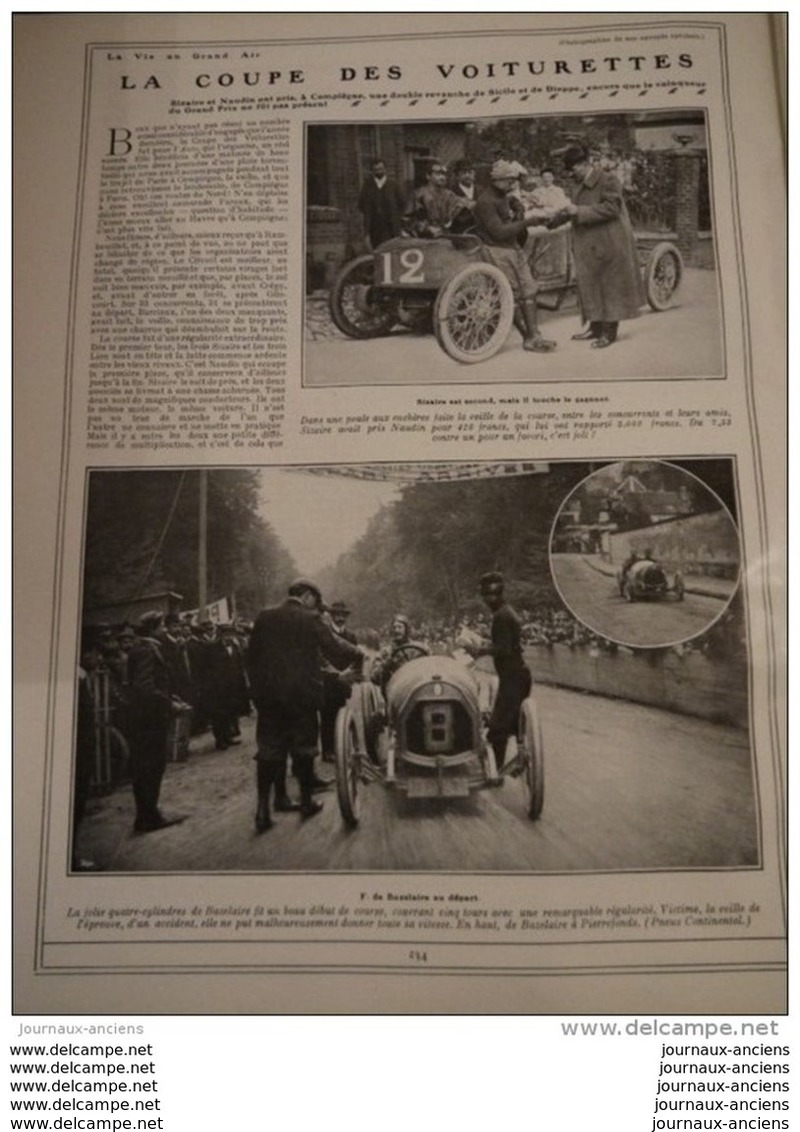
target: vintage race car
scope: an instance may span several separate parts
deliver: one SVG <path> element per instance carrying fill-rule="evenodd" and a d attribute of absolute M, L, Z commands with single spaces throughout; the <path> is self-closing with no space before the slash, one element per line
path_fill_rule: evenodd
<path fill-rule="evenodd" d="M 420 331 L 432 328 L 440 347 L 452 358 L 466 364 L 487 360 L 502 348 L 516 319 L 511 285 L 502 270 L 487 261 L 484 246 L 475 234 L 467 234 L 429 238 L 402 236 L 385 242 L 372 251 L 345 264 L 336 276 L 328 296 L 331 319 L 340 331 L 351 338 L 366 339 L 388 334 L 393 328 L 402 326 Z M 576 286 L 568 233 L 557 231 L 529 241 L 529 258 L 539 286 L 537 301 L 544 309 L 557 310 Z M 683 275 L 683 262 L 678 248 L 668 241 L 638 244 L 646 295 L 653 310 L 663 310 L 672 304 Z"/>
<path fill-rule="evenodd" d="M 360 820 L 362 790 L 374 781 L 409 798 L 448 798 L 466 796 L 475 790 L 500 785 L 506 775 L 525 777 L 529 816 L 533 821 L 541 815 L 544 793 L 544 759 L 541 726 L 532 694 L 522 703 L 515 751 L 511 739 L 502 770 L 498 771 L 494 753 L 486 738 L 478 677 L 454 657 L 419 655 L 410 658 L 390 677 L 384 698 L 377 686 L 367 681 L 354 686 L 351 698 L 338 714 L 336 732 L 336 783 L 339 806 L 345 824 L 353 828 Z"/>
<path fill-rule="evenodd" d="M 641 600 L 657 600 L 673 597 L 679 601 L 684 599 L 685 589 L 682 574 L 676 572 L 669 576 L 662 565 L 651 559 L 643 559 L 632 564 L 626 572 L 620 571 L 617 580 L 620 595 L 630 602 Z"/>

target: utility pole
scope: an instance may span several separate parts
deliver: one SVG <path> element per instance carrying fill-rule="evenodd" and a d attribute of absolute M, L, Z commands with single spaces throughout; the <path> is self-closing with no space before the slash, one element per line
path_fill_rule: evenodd
<path fill-rule="evenodd" d="M 207 606 L 207 514 L 208 492 L 208 469 L 200 469 L 199 474 L 199 509 L 198 532 L 198 589 L 199 621 L 204 620 Z"/>

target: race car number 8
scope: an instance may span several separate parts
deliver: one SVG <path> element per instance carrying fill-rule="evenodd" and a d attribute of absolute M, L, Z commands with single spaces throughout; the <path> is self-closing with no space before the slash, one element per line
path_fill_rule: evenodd
<path fill-rule="evenodd" d="M 396 282 L 409 284 L 424 283 L 425 279 L 422 269 L 424 261 L 424 255 L 420 249 L 408 248 L 399 253 L 397 257 L 401 271 Z M 392 252 L 385 252 L 382 257 L 383 261 L 383 284 L 390 284 L 394 281 L 392 277 Z"/>

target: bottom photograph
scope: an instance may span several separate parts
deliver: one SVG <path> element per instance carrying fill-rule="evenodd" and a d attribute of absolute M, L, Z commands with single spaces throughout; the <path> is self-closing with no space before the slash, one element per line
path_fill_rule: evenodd
<path fill-rule="evenodd" d="M 76 660 L 71 829 L 65 867 L 73 873 L 314 872 L 571 873 L 760 868 L 761 859 L 755 768 L 750 738 L 746 604 L 741 585 L 735 461 L 725 458 L 666 461 L 649 460 L 378 464 L 91 470 L 86 478 L 81 620 Z"/>

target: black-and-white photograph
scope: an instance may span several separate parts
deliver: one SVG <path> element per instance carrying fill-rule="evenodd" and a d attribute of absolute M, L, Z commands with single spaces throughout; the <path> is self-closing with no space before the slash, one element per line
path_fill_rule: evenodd
<path fill-rule="evenodd" d="M 306 387 L 451 382 L 590 381 L 711 378 L 725 375 L 706 116 L 704 109 L 636 112 L 306 126 L 305 290 L 303 383 Z"/>
<path fill-rule="evenodd" d="M 634 460 L 603 467 L 592 473 L 565 501 L 556 519 L 550 549 L 553 575 L 558 592 L 571 612 L 591 629 L 623 645 L 657 647 L 679 644 L 704 633 L 727 612 L 739 582 L 740 550 L 738 530 L 730 510 L 707 485 L 682 468 L 666 462 Z M 721 488 L 734 505 L 729 462 L 725 462 L 729 474 L 721 476 Z M 719 477 L 719 462 L 707 461 L 702 465 Z"/>
<path fill-rule="evenodd" d="M 588 560 L 612 529 L 597 515 L 582 525 L 579 511 L 601 477 L 620 531 L 643 488 L 646 504 L 693 495 L 694 512 L 671 522 L 675 533 L 702 517 L 703 492 L 732 501 L 735 480 L 730 460 L 694 460 L 673 466 L 657 462 L 401 463 L 274 467 L 92 470 L 87 481 L 81 629 L 76 674 L 71 870 L 116 873 L 381 871 L 547 873 L 749 868 L 760 861 L 747 691 L 749 662 L 742 599 L 738 594 L 700 635 L 661 647 L 629 648 L 570 611 L 550 573 L 556 544 Z M 693 577 L 684 563 L 684 601 L 662 594 L 671 611 L 689 604 Z"/>

